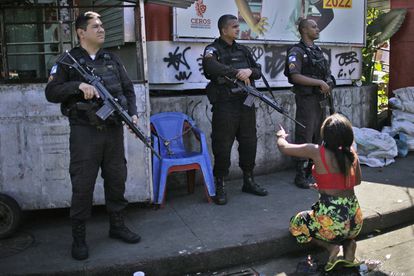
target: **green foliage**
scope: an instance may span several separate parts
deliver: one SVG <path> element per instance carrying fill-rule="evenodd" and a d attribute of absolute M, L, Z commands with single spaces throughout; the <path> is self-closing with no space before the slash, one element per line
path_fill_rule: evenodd
<path fill-rule="evenodd" d="M 375 57 L 377 50 L 395 34 L 404 22 L 407 11 L 406 9 L 394 9 L 386 13 L 380 10 L 373 8 L 368 8 L 366 21 L 367 25 L 366 32 L 366 47 L 362 48 L 363 64 L 362 81 L 367 84 L 372 82 L 373 74 L 374 71 L 383 71 L 376 68 L 380 65 L 375 64 Z"/>
<path fill-rule="evenodd" d="M 382 71 L 382 64 L 379 62 L 375 62 L 374 66 L 374 70 L 377 71 Z"/>
<path fill-rule="evenodd" d="M 388 108 L 388 74 L 386 74 L 382 79 L 382 81 L 378 83 L 378 113 L 380 113 Z M 385 81 L 384 77 L 387 76 Z"/>
<path fill-rule="evenodd" d="M 383 65 L 375 60 L 377 51 L 381 48 L 381 46 L 389 40 L 391 36 L 395 34 L 401 26 L 405 18 L 406 13 L 406 9 L 395 9 L 385 13 L 383 11 L 373 8 L 368 8 L 366 21 L 367 25 L 366 38 L 366 46 L 362 50 L 363 65 L 362 72 L 362 83 L 369 84 L 373 82 L 374 71 L 378 72 L 379 79 L 377 80 L 378 86 L 378 111 L 379 113 L 387 109 L 388 101 L 388 93 L 389 73 L 383 74 Z"/>
<path fill-rule="evenodd" d="M 375 39 L 375 35 L 367 32 L 366 35 L 366 46 L 362 50 L 363 65 L 362 72 L 362 80 L 364 84 L 368 84 L 372 83 L 372 79 L 374 70 L 374 57 L 377 51 L 377 47 L 374 44 Z M 382 11 L 374 8 L 369 8 L 367 12 L 367 19 L 366 17 L 367 26 L 370 26 L 379 16 L 384 13 Z"/>

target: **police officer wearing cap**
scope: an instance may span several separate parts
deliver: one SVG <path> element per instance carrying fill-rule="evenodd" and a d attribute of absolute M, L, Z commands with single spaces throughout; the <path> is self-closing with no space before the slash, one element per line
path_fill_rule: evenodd
<path fill-rule="evenodd" d="M 310 19 L 302 19 L 299 24 L 298 28 L 301 35 L 301 40 L 288 50 L 284 74 L 288 77 L 289 82 L 293 85 L 293 92 L 295 93 L 296 107 L 296 120 L 304 124 L 307 128 L 296 127 L 295 132 L 295 144 L 312 143 L 321 144 L 320 130 L 322 123 L 326 116 L 326 112 L 323 105 L 326 95 L 330 94 L 334 83 L 330 73 L 329 65 L 322 52 L 321 48 L 314 44 L 314 41 L 319 38 L 319 29 L 316 22 Z M 314 182 L 311 172 L 312 163 L 311 160 L 298 159 L 296 162 L 296 175 L 294 181 L 295 185 L 301 188 L 309 188 Z"/>
<path fill-rule="evenodd" d="M 260 65 L 256 63 L 247 47 L 239 44 L 235 41 L 239 34 L 240 29 L 237 17 L 228 14 L 220 17 L 218 21 L 218 28 L 221 36 L 206 47 L 204 52 L 203 61 L 204 75 L 211 81 L 207 86 L 207 95 L 212 106 L 212 148 L 214 156 L 214 166 L 213 173 L 215 177 L 216 192 L 215 203 L 221 205 L 227 204 L 227 197 L 223 178 L 228 175 L 231 159 L 231 148 L 236 138 L 239 144 L 239 165 L 243 172 L 243 182 L 242 191 L 264 197 L 268 192 L 257 184 L 252 176 L 255 163 L 257 141 L 256 130 L 256 115 L 255 106 L 249 107 L 243 104 L 247 94 L 239 91 L 235 92 L 235 84 L 228 79 L 242 81 L 248 85 L 254 85 L 254 80 L 261 77 Z"/>
<path fill-rule="evenodd" d="M 100 168 L 104 180 L 105 200 L 110 222 L 109 237 L 119 239 L 128 243 L 138 243 L 141 237 L 125 226 L 121 211 L 126 207 L 127 201 L 124 196 L 127 171 L 124 150 L 123 126 L 120 118 L 114 115 L 104 121 L 98 118 L 95 113 L 100 107 L 98 101 L 99 95 L 95 87 L 88 84 L 75 69 L 65 65 L 58 64 L 53 66 L 45 92 L 47 100 L 54 103 L 60 103 L 62 113 L 69 118 L 70 130 L 70 165 L 69 170 L 72 186 L 72 198 L 70 212 L 73 239 L 72 248 L 72 258 L 79 260 L 88 259 L 88 247 L 85 240 L 85 221 L 90 217 L 95 183 Z M 85 12 L 76 19 L 75 26 L 80 45 L 69 52 L 81 65 L 91 70 L 97 75 L 101 77 L 103 83 L 108 90 L 123 106 L 131 116 L 134 122 L 138 122 L 135 93 L 132 82 L 128 77 L 124 67 L 117 56 L 101 48 L 105 38 L 105 32 L 99 14 L 92 12 Z"/>

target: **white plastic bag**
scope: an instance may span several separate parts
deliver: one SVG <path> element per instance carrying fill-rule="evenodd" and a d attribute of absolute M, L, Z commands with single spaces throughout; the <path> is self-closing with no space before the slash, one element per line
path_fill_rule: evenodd
<path fill-rule="evenodd" d="M 406 140 L 407 146 L 409 151 L 414 151 L 414 136 L 410 136 L 408 135 L 406 136 Z"/>
<path fill-rule="evenodd" d="M 393 91 L 394 95 L 399 98 L 402 102 L 413 102 L 414 104 L 414 87 L 403 87 L 405 88 L 400 88 Z"/>
<path fill-rule="evenodd" d="M 394 139 L 389 135 L 370 128 L 359 128 L 353 127 L 355 142 L 356 142 L 361 164 L 365 164 L 372 167 L 380 167 L 388 165 L 394 162 L 394 157 L 398 156 L 398 151 L 396 143 Z"/>
<path fill-rule="evenodd" d="M 359 160 L 361 164 L 364 164 L 370 167 L 382 167 L 387 166 L 395 162 L 395 160 L 393 159 L 386 159 L 370 158 L 363 156 L 359 155 Z"/>
<path fill-rule="evenodd" d="M 403 106 L 401 100 L 399 98 L 393 97 L 391 98 L 389 98 L 388 103 L 391 109 L 396 110 L 403 110 Z"/>
<path fill-rule="evenodd" d="M 414 123 L 411 122 L 406 120 L 392 120 L 391 125 L 392 131 L 396 133 L 403 132 L 411 136 L 414 136 Z"/>
<path fill-rule="evenodd" d="M 405 112 L 401 110 L 397 110 L 397 109 L 392 111 L 392 119 L 395 120 L 401 121 L 404 120 L 414 123 L 414 113 Z"/>
<path fill-rule="evenodd" d="M 391 98 L 389 101 L 390 105 L 394 108 L 393 105 L 396 108 L 407 112 L 414 113 L 414 87 L 404 87 L 406 88 L 402 88 L 394 90 L 393 92 L 395 95 L 400 101 L 400 102 Z"/>

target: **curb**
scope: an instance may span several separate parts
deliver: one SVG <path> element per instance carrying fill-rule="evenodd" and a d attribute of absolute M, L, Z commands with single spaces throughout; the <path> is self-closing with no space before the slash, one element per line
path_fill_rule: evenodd
<path fill-rule="evenodd" d="M 280 257 L 287 254 L 297 252 L 306 252 L 311 246 L 298 244 L 286 230 L 286 234 L 278 238 L 255 241 L 237 246 L 228 247 L 187 254 L 172 256 L 156 259 L 140 260 L 136 262 L 129 260 L 124 263 L 114 263 L 106 265 L 86 266 L 81 270 L 61 271 L 57 271 L 48 274 L 42 273 L 28 274 L 31 275 L 131 275 L 136 271 L 144 271 L 146 276 L 173 275 L 185 275 L 191 273 L 195 274 L 199 272 L 211 272 L 228 267 Z M 364 219 L 364 225 L 359 236 L 388 229 L 405 223 L 412 222 L 414 217 L 414 206 L 407 208 L 382 214 L 372 215 Z M 14 275 L 23 275 L 21 274 L 11 274 Z"/>

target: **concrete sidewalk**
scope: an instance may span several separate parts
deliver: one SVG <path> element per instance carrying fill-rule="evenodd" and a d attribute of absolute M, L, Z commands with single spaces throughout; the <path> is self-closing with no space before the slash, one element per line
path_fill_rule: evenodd
<path fill-rule="evenodd" d="M 71 236 L 70 223 L 65 210 L 59 215 L 37 218 L 30 217 L 22 227 L 22 232 L 15 238 L 14 242 L 0 241 L 0 247 L 26 242 L 27 238 L 33 238 L 33 243 L 21 252 L 6 257 L 0 255 L 0 275 L 131 275 L 135 271 L 143 271 L 148 275 L 182 275 L 189 273 L 212 271 L 225 267 L 281 256 L 293 251 L 303 250 L 288 233 L 288 225 L 290 217 L 299 211 L 308 209 L 317 199 L 317 191 L 297 189 L 291 182 L 295 173 L 291 170 L 257 177 L 257 181 L 269 190 L 269 197 L 258 197 L 241 192 L 241 180 L 228 182 L 228 204 L 223 206 L 207 203 L 202 186 L 197 184 L 195 194 L 187 195 L 185 187 L 168 192 L 166 207 L 161 209 L 141 208 L 136 205 L 130 206 L 127 211 L 127 224 L 142 235 L 142 241 L 136 245 L 125 244 L 108 238 L 108 219 L 102 208 L 95 208 L 93 218 L 87 223 L 87 240 L 90 250 L 90 258 L 85 261 L 75 261 L 70 256 Z M 407 158 L 398 158 L 394 164 L 384 168 L 373 168 L 363 167 L 363 183 L 355 189 L 362 207 L 365 219 L 363 233 L 380 230 L 409 221 L 414 220 L 414 154 L 410 153 Z M 32 212 L 28 216 L 35 216 L 37 212 Z"/>

